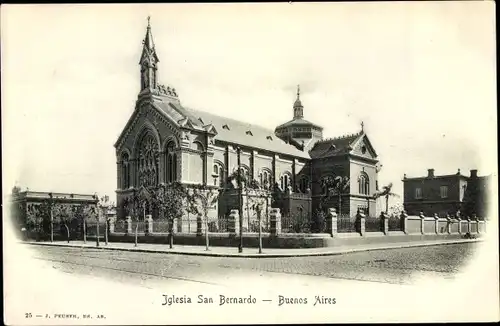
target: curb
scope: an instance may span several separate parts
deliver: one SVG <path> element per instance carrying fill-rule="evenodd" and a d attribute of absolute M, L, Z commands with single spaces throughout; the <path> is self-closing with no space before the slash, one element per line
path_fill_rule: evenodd
<path fill-rule="evenodd" d="M 229 253 L 199 252 L 179 251 L 174 249 L 170 251 L 150 249 L 132 248 L 106 247 L 105 245 L 97 247 L 94 247 L 86 245 L 79 245 L 46 243 L 28 242 L 19 242 L 22 244 L 45 246 L 50 246 L 71 248 L 90 249 L 123 251 L 166 254 L 196 256 L 218 257 L 239 258 L 272 258 L 295 257 L 322 256 L 332 256 L 360 252 L 382 250 L 407 248 L 432 246 L 458 244 L 465 243 L 480 242 L 485 241 L 482 239 L 466 239 L 462 240 L 452 240 L 444 242 L 435 242 L 412 244 L 404 244 L 371 248 L 354 248 L 337 251 L 316 252 L 296 253 L 274 253 L 268 254 L 264 253 L 260 254 L 256 253 L 249 254 Z"/>

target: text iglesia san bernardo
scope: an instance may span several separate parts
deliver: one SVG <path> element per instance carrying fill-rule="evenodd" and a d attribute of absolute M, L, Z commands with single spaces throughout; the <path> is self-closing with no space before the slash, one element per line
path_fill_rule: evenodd
<path fill-rule="evenodd" d="M 310 300 L 306 297 L 286 297 L 279 294 L 277 302 L 279 306 L 290 304 L 308 304 L 313 301 L 313 306 L 319 305 L 329 305 L 336 304 L 336 298 L 331 297 L 317 296 L 319 295 L 314 296 L 314 300 Z M 164 299 L 163 306 L 177 304 L 190 304 L 194 303 L 201 304 L 214 304 L 215 302 L 214 298 L 209 296 L 198 295 L 196 301 L 193 301 L 191 297 L 186 295 L 180 296 L 163 294 Z M 230 297 L 223 295 L 219 295 L 219 305 L 230 304 L 257 304 L 257 299 L 251 295 L 244 297 Z M 268 299 L 258 301 L 274 301 Z"/>

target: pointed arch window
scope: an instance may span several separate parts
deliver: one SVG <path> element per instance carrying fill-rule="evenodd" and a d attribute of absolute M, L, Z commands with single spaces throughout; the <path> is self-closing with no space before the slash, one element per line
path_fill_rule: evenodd
<path fill-rule="evenodd" d="M 367 176 L 364 172 L 363 174 L 361 174 L 358 180 L 358 184 L 359 188 L 358 190 L 359 194 L 365 195 L 369 195 L 369 181 L 368 174 Z"/>
<path fill-rule="evenodd" d="M 215 186 L 224 187 L 225 182 L 224 175 L 224 170 L 223 166 L 219 163 L 215 163 L 213 166 L 213 170 L 212 174 L 213 180 L 213 185 Z"/>
<path fill-rule="evenodd" d="M 172 182 L 177 181 L 177 155 L 175 151 L 175 144 L 174 142 L 170 142 L 166 147 L 165 158 L 166 156 L 166 167 L 165 171 L 166 175 L 165 179 L 167 183 L 171 183 Z"/>
<path fill-rule="evenodd" d="M 309 188 L 309 179 L 305 176 L 304 176 L 300 179 L 299 188 L 302 193 L 306 193 L 308 188 Z"/>
<path fill-rule="evenodd" d="M 291 178 L 290 174 L 288 173 L 284 173 L 280 178 L 280 184 L 281 188 L 283 191 L 287 191 L 290 184 Z"/>
<path fill-rule="evenodd" d="M 141 140 L 139 144 L 138 159 L 139 186 L 143 186 L 147 187 L 156 186 L 158 182 L 158 158 L 159 160 L 158 154 L 159 152 L 158 143 L 155 138 L 151 133 L 146 133 Z"/>

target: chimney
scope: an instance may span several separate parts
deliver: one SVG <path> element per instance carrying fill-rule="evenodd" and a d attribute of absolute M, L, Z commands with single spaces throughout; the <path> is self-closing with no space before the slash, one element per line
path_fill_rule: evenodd
<path fill-rule="evenodd" d="M 428 177 L 430 178 L 434 178 L 434 169 L 428 169 Z"/>
<path fill-rule="evenodd" d="M 474 169 L 470 170 L 471 179 L 472 178 L 477 178 L 478 175 L 477 174 L 478 170 L 477 169 Z"/>

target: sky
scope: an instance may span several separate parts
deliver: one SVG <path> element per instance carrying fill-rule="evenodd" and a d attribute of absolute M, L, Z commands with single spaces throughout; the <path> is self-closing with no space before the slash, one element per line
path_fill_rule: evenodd
<path fill-rule="evenodd" d="M 480 174 L 497 174 L 496 58 L 494 2 L 436 2 L 360 3 L 343 3 L 199 4 L 116 5 L 3 5 L 1 10 L 2 104 L 2 160 L 4 195 L 15 183 L 23 189 L 116 196 L 116 161 L 114 144 L 133 111 L 139 88 L 139 61 L 149 14 L 155 44 L 160 61 L 158 74 L 161 83 L 175 87 L 183 105 L 274 129 L 278 125 L 292 118 L 297 84 L 300 84 L 305 119 L 324 126 L 324 138 L 359 132 L 361 120 L 383 166 L 379 174 L 379 185 L 394 183 L 394 191 L 402 195 L 402 176 L 425 176 L 428 168 L 435 168 L 435 175 L 456 173 L 458 168 L 467 176 L 470 169 L 478 169 Z"/>

